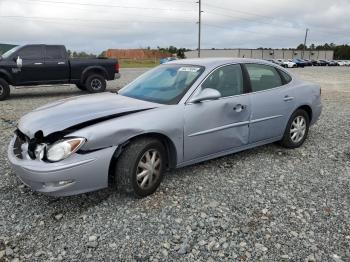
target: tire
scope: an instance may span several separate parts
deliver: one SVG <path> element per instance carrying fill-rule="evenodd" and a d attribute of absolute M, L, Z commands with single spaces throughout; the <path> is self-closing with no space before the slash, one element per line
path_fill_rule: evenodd
<path fill-rule="evenodd" d="M 78 83 L 77 82 L 76 87 L 82 91 L 86 91 L 86 86 L 80 83 Z"/>
<path fill-rule="evenodd" d="M 10 88 L 8 83 L 4 79 L 0 78 L 0 101 L 5 100 L 10 96 Z"/>
<path fill-rule="evenodd" d="M 104 92 L 106 88 L 106 81 L 103 76 L 102 76 L 98 74 L 94 74 L 89 76 L 88 76 L 85 82 L 85 86 L 87 91 L 91 93 L 97 93 Z"/>
<path fill-rule="evenodd" d="M 152 138 L 142 138 L 134 141 L 127 145 L 127 146 L 117 161 L 115 171 L 115 185 L 118 191 L 138 197 L 145 197 L 155 192 L 162 181 L 167 157 L 166 150 L 163 145 L 159 140 Z M 147 161 L 147 153 L 151 162 L 153 155 L 156 163 L 159 158 L 159 163 L 157 163 L 149 171 L 149 164 L 152 163 Z M 139 174 L 140 180 L 136 179 Z M 146 163 L 146 165 L 142 165 L 141 163 Z"/>
<path fill-rule="evenodd" d="M 301 109 L 297 109 L 292 115 L 289 120 L 285 131 L 282 139 L 279 143 L 284 147 L 294 149 L 292 148 L 297 148 L 301 146 L 304 142 L 306 139 L 308 134 L 310 121 L 309 116 L 307 112 Z M 302 123 L 297 121 L 299 120 L 303 120 L 304 125 L 302 125 L 298 126 L 298 123 Z M 297 130 L 294 132 L 292 132 L 292 129 Z"/>

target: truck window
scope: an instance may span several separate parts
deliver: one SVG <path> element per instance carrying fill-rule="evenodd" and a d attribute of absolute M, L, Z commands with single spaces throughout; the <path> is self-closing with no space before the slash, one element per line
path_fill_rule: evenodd
<path fill-rule="evenodd" d="M 23 59 L 30 60 L 38 59 L 42 59 L 43 57 L 42 50 L 42 46 L 26 46 L 19 50 L 18 55 L 19 56 Z"/>
<path fill-rule="evenodd" d="M 63 55 L 62 48 L 59 46 L 46 46 L 46 50 L 45 59 L 60 59 L 64 58 Z"/>

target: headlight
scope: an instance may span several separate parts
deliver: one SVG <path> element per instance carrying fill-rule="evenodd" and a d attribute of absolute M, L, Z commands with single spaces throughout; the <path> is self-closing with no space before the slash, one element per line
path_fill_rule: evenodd
<path fill-rule="evenodd" d="M 62 140 L 57 142 L 52 145 L 47 147 L 46 157 L 48 161 L 55 162 L 61 161 L 61 160 L 65 159 L 75 152 L 85 143 L 86 139 L 84 138 L 69 138 L 71 139 Z"/>

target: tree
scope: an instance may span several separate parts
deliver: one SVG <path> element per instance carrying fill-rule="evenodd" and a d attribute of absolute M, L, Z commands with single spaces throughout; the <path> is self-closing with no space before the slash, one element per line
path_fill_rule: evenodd
<path fill-rule="evenodd" d="M 296 49 L 299 50 L 304 50 L 304 46 L 306 50 L 307 48 L 308 47 L 303 45 L 305 44 L 299 44 Z"/>
<path fill-rule="evenodd" d="M 103 57 L 101 58 L 106 57 L 106 51 L 102 51 L 99 55 L 98 57 Z"/>
<path fill-rule="evenodd" d="M 183 59 L 185 58 L 185 53 L 186 49 L 184 48 L 179 48 L 177 51 L 177 57 Z"/>

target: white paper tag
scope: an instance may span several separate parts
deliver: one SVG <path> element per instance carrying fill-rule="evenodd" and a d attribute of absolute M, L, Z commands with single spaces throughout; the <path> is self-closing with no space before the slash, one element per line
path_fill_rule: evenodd
<path fill-rule="evenodd" d="M 181 67 L 179 70 L 179 71 L 184 72 L 197 72 L 201 69 L 200 68 L 196 67 Z"/>

